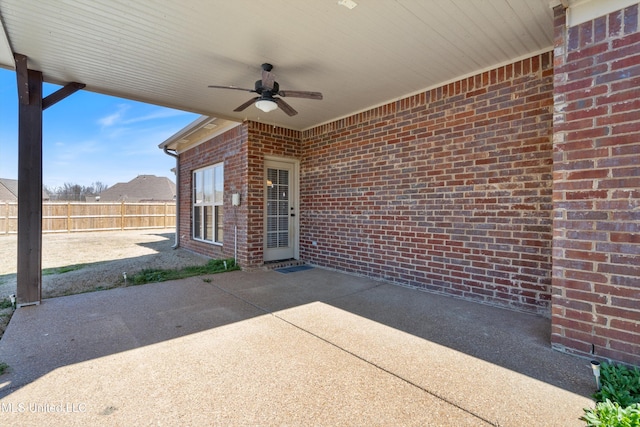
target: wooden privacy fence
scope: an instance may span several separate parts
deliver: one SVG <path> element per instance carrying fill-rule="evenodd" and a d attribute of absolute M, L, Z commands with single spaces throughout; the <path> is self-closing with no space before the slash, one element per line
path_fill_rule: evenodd
<path fill-rule="evenodd" d="M 43 233 L 94 231 L 111 230 L 121 230 L 176 227 L 176 208 L 175 203 L 98 203 L 68 202 L 43 202 L 43 210 L 42 229 Z M 18 206 L 16 202 L 0 202 L 0 234 L 17 234 L 17 222 Z"/>

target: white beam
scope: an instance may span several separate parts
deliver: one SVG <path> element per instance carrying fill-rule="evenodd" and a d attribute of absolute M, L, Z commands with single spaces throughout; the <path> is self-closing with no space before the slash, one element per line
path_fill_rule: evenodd
<path fill-rule="evenodd" d="M 639 3 L 638 0 L 576 0 L 570 1 L 570 5 L 567 12 L 567 26 L 572 27 L 594 19 Z"/>

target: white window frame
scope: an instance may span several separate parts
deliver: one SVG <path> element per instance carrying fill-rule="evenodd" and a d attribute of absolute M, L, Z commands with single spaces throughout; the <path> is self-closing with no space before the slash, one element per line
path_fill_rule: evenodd
<path fill-rule="evenodd" d="M 222 245 L 224 238 L 223 228 L 224 220 L 223 207 L 224 185 L 224 162 L 215 164 L 192 171 L 192 236 L 194 240 L 200 241 L 216 245 Z"/>

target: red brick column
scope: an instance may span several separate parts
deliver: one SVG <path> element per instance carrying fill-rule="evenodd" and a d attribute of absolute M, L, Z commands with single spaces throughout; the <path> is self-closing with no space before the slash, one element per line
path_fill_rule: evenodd
<path fill-rule="evenodd" d="M 638 30 L 638 4 L 570 28 L 566 27 L 563 7 L 555 8 L 554 119 L 554 227 L 553 250 L 552 343 L 555 348 L 573 353 L 598 356 L 640 365 L 640 72 L 640 34 Z"/>

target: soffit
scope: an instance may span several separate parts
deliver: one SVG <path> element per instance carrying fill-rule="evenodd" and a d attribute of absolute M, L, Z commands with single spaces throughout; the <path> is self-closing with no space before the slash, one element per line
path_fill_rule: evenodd
<path fill-rule="evenodd" d="M 247 119 L 302 130 L 521 58 L 551 49 L 553 42 L 552 11 L 547 0 L 397 0 L 355 0 L 359 5 L 350 11 L 333 0 L 298 1 L 284 0 L 237 0 L 229 1 L 191 0 L 180 2 L 173 0 L 70 0 L 66 1 L 0 0 L 0 15 L 11 50 L 28 56 L 30 68 L 42 71 L 46 81 L 62 84 L 73 81 L 85 83 L 87 90 L 179 109 L 228 120 L 241 121 Z M 232 110 L 255 95 L 249 92 L 209 89 L 207 84 L 232 85 L 251 88 L 260 75 L 260 64 L 264 62 L 272 63 L 281 89 L 319 91 L 325 95 L 322 101 L 292 98 L 285 100 L 300 113 L 290 118 L 280 110 L 265 114 L 252 106 L 239 114 Z M 0 41 L 0 66 L 14 68 L 11 60 Z"/>
<path fill-rule="evenodd" d="M 200 116 L 200 117 L 170 137 L 166 140 L 159 144 L 159 148 L 172 150 L 179 154 L 216 137 L 235 127 L 240 126 L 239 122 L 208 116 Z"/>

